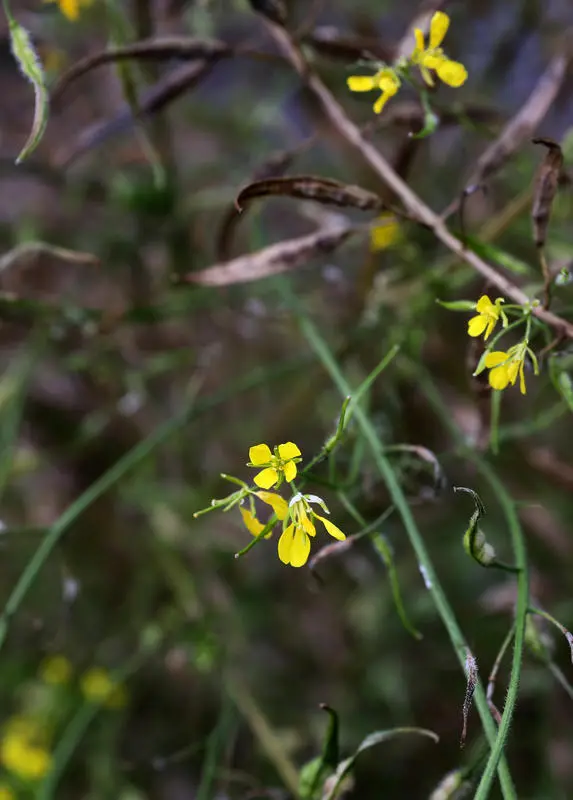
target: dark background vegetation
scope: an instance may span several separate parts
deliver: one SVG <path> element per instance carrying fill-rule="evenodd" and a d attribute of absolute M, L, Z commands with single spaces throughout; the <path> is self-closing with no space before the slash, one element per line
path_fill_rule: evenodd
<path fill-rule="evenodd" d="M 232 557 L 250 539 L 236 512 L 193 518 L 192 513 L 228 491 L 219 472 L 252 478 L 245 465 L 250 444 L 294 440 L 309 459 L 336 425 L 342 398 L 297 325 L 280 277 L 219 288 L 195 287 L 180 278 L 216 263 L 220 227 L 234 198 L 270 155 L 319 135 L 290 167 L 290 174 L 313 173 L 384 192 L 384 187 L 331 127 L 288 64 L 242 57 L 225 60 L 143 125 L 167 171 L 168 184 L 159 190 L 135 127 L 116 123 L 126 110 L 115 66 L 100 67 L 71 85 L 54 106 L 40 149 L 19 167 L 13 163 L 29 130 L 34 97 L 11 58 L 4 25 L 0 65 L 0 241 L 4 254 L 25 242 L 38 241 L 96 256 L 98 264 L 76 263 L 47 252 L 3 260 L 0 281 L 2 535 L 0 539 L 0 592 L 7 598 L 50 527 L 80 495 L 135 447 L 171 421 L 171 435 L 151 441 L 150 452 L 75 518 L 43 565 L 10 623 L 0 662 L 3 712 L 12 713 L 19 692 L 46 653 L 65 653 L 78 668 L 94 663 L 125 672 L 130 702 L 113 732 L 97 718 L 76 736 L 55 797 L 202 798 L 288 797 L 283 773 L 318 754 L 327 721 L 318 704 L 327 703 L 340 714 L 342 752 L 349 753 L 373 730 L 413 724 L 436 731 L 441 742 L 406 736 L 367 752 L 358 760 L 354 798 L 426 798 L 446 772 L 464 763 L 482 734 L 478 715 L 471 711 L 466 750 L 459 748 L 465 680 L 397 515 L 382 528 L 393 548 L 404 602 L 423 639 L 418 642 L 403 628 L 394 608 L 386 569 L 368 538 L 318 567 L 322 580 L 279 564 L 275 541 L 263 542 L 241 560 Z M 286 281 L 356 387 L 397 342 L 402 352 L 369 391 L 365 409 L 384 443 L 422 445 L 437 455 L 445 474 L 444 488 L 434 493 L 429 472 L 414 459 L 391 457 L 433 561 L 485 679 L 511 622 L 515 591 L 512 577 L 482 569 L 467 557 L 460 544 L 473 504 L 450 487 L 466 485 L 481 493 L 488 512 L 483 527 L 505 561 L 513 560 L 508 533 L 497 501 L 461 448 L 482 440 L 489 399 L 471 382 L 472 356 L 466 335 L 467 315 L 446 311 L 435 299 L 477 298 L 487 287 L 468 267 L 452 261 L 427 230 L 405 224 L 398 247 L 372 255 L 366 234 L 286 275 Z M 409 140 L 412 122 L 392 119 L 402 107 L 416 110 L 416 95 L 406 88 L 389 105 L 371 139 L 431 207 L 440 211 L 460 192 L 479 154 L 525 102 L 573 18 L 569 0 L 477 0 L 447 5 L 452 21 L 446 51 L 467 66 L 470 78 L 462 89 L 438 88 L 434 104 L 452 119 L 427 140 Z M 571 597 L 573 482 L 571 418 L 543 371 L 539 379 L 528 373 L 528 396 L 510 388 L 502 398 L 500 455 L 486 457 L 519 505 L 530 560 L 532 595 L 566 625 L 573 624 Z M 542 800 L 573 797 L 571 702 L 546 667 L 527 654 L 507 753 L 520 799 Z M 122 2 L 130 41 L 166 33 L 217 38 L 272 54 L 278 51 L 247 1 Z M 412 0 L 336 0 L 321 2 L 291 1 L 289 28 L 360 37 L 390 56 L 420 7 Z M 59 51 L 60 71 L 108 42 L 104 4 L 97 1 L 72 26 L 50 5 L 15 1 L 12 11 L 37 39 L 43 56 Z M 321 208 L 286 198 L 257 202 L 237 227 L 229 249 L 235 256 L 314 229 Z M 467 203 L 466 224 L 476 234 L 529 187 L 541 153 L 527 139 L 508 163 Z M 369 522 L 389 505 L 388 493 L 353 425 L 337 456 L 342 468 L 357 463 L 352 499 Z M 350 95 L 344 79 L 357 69 L 355 57 L 328 53 L 309 38 L 306 53 L 351 117 L 361 125 L 372 119 L 371 95 Z M 529 276 L 511 276 L 522 285 L 539 283 L 527 204 L 498 234 L 498 244 L 532 265 Z M 570 189 L 565 185 L 555 207 L 550 240 L 554 260 L 572 258 Z M 565 142 L 573 121 L 570 77 L 537 132 Z M 178 62 L 151 62 L 137 67 L 142 87 L 157 85 Z M 338 525 L 350 535 L 359 529 L 333 493 L 320 485 Z M 459 435 L 454 438 L 424 394 L 424 380 L 430 380 Z M 511 659 L 506 656 L 495 695 L 502 707 Z M 570 675 L 566 642 L 557 638 L 555 660 Z M 563 288 L 557 308 L 567 316 L 568 288 Z"/>

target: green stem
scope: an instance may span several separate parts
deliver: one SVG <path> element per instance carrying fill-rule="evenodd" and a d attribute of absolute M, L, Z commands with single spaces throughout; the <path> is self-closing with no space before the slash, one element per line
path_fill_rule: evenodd
<path fill-rule="evenodd" d="M 383 447 L 371 422 L 361 408 L 357 407 L 354 412 L 358 424 L 371 450 L 377 467 L 386 484 L 393 503 L 399 512 L 412 547 L 426 578 L 426 584 L 449 636 L 461 667 L 464 672 L 467 645 L 461 630 L 439 582 L 422 537 L 418 529 L 407 501 L 389 461 L 385 457 Z M 281 285 L 285 297 L 298 315 L 301 330 L 343 396 L 351 394 L 351 388 L 328 347 L 309 318 L 305 314 L 287 283 L 282 280 Z M 488 764 L 492 763 L 493 748 L 497 746 L 496 728 L 490 713 L 482 684 L 478 681 L 475 692 L 475 700 L 485 733 L 492 750 Z M 496 752 L 495 763 L 498 771 L 503 797 L 507 800 L 515 800 L 516 795 L 509 769 L 503 755 L 503 746 L 500 752 Z"/>

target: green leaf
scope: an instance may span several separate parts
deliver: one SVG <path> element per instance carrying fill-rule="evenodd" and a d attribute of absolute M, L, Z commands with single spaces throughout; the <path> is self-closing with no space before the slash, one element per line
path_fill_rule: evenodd
<path fill-rule="evenodd" d="M 327 795 L 323 800 L 335 800 L 337 792 L 342 782 L 351 770 L 359 754 L 368 749 L 378 744 L 386 741 L 398 735 L 414 733 L 432 738 L 437 744 L 439 737 L 432 731 L 425 729 L 414 727 L 404 727 L 375 732 L 365 737 L 352 756 L 339 763 L 332 784 Z"/>
<path fill-rule="evenodd" d="M 32 128 L 28 139 L 16 160 L 17 164 L 32 153 L 39 143 L 46 127 L 48 116 L 48 93 L 45 82 L 45 75 L 39 58 L 27 30 L 17 23 L 5 6 L 8 17 L 11 45 L 13 54 L 23 74 L 34 85 L 35 99 L 35 107 Z"/>
<path fill-rule="evenodd" d="M 466 235 L 465 240 L 466 245 L 475 253 L 485 260 L 493 261 L 513 273 L 518 275 L 531 274 L 533 268 L 529 264 L 509 253 L 492 244 L 483 242 L 476 237 Z"/>
<path fill-rule="evenodd" d="M 304 765 L 300 772 L 299 783 L 299 793 L 301 800 L 317 800 L 322 796 L 324 783 L 333 772 L 338 762 L 339 754 L 338 734 L 339 728 L 338 716 L 335 710 L 324 704 L 320 707 L 330 715 L 329 725 L 326 732 L 322 754 Z"/>
<path fill-rule="evenodd" d="M 424 123 L 422 129 L 415 133 L 410 133 L 409 136 L 413 139 L 422 139 L 434 133 L 439 125 L 440 119 L 436 113 L 432 109 L 430 105 L 428 95 L 426 91 L 422 91 L 421 95 L 421 99 L 424 111 Z"/>
<path fill-rule="evenodd" d="M 462 311 L 466 312 L 475 310 L 476 304 L 474 301 L 465 300 L 453 301 L 443 301 L 436 298 L 436 302 L 441 306 L 449 310 L 458 311 Z"/>

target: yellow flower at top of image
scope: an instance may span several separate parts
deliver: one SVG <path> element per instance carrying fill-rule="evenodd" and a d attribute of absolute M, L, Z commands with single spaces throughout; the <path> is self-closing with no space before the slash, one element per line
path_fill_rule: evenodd
<path fill-rule="evenodd" d="M 62 14 L 68 19 L 73 22 L 79 20 L 80 11 L 82 7 L 90 5 L 94 0 L 43 0 L 44 3 L 57 3 Z"/>
<path fill-rule="evenodd" d="M 486 354 L 484 360 L 485 367 L 490 369 L 488 381 L 491 387 L 497 390 L 503 390 L 509 385 L 515 385 L 518 377 L 520 381 L 520 390 L 522 394 L 526 395 L 526 388 L 524 370 L 526 357 L 528 353 L 532 359 L 534 367 L 534 374 L 538 374 L 538 364 L 535 355 L 527 345 L 527 341 L 525 340 L 504 351 L 493 351 Z"/>
<path fill-rule="evenodd" d="M 301 567 L 307 562 L 310 551 L 310 537 L 316 536 L 316 528 L 313 520 L 317 519 L 322 522 L 327 532 L 335 539 L 342 541 L 346 539 L 345 534 L 329 520 L 313 511 L 310 503 L 318 503 L 329 514 L 326 505 L 322 499 L 314 495 L 303 495 L 299 493 L 293 497 L 289 504 L 289 511 L 291 523 L 285 527 L 278 543 L 278 555 L 282 563 L 296 567 Z"/>
<path fill-rule="evenodd" d="M 0 743 L 0 760 L 5 769 L 24 781 L 36 781 L 42 779 L 50 769 L 52 761 L 52 757 L 45 745 L 42 727 L 36 720 L 20 717 L 15 717 L 7 722 Z"/>
<path fill-rule="evenodd" d="M 284 520 L 288 513 L 288 504 L 286 500 L 276 493 L 265 491 L 260 491 L 253 494 L 267 504 L 271 506 L 279 521 Z M 266 526 L 259 521 L 254 512 L 254 509 L 248 509 L 240 506 L 240 512 L 244 523 L 248 531 L 254 536 L 258 536 Z M 270 538 L 272 531 L 270 531 L 264 538 Z"/>
<path fill-rule="evenodd" d="M 117 683 L 106 670 L 100 667 L 92 667 L 83 674 L 80 681 L 81 690 L 85 698 L 89 701 L 95 704 L 100 704 L 111 709 L 119 709 L 125 707 L 127 700 L 127 693 L 125 687 L 121 684 Z"/>
<path fill-rule="evenodd" d="M 301 462 L 301 452 L 297 445 L 289 441 L 274 448 L 274 455 L 266 444 L 255 445 L 249 449 L 249 456 L 250 460 L 246 466 L 263 468 L 254 478 L 254 483 L 262 489 L 267 490 L 282 483 L 283 479 L 290 483 L 297 476 L 297 462 Z"/>
<path fill-rule="evenodd" d="M 347 84 L 349 89 L 354 92 L 367 92 L 377 89 L 381 91 L 381 95 L 375 102 L 373 107 L 374 113 L 380 114 L 388 100 L 396 94 L 400 88 L 401 82 L 395 70 L 390 67 L 384 67 L 377 72 L 374 76 L 360 76 L 356 75 L 347 77 Z"/>
<path fill-rule="evenodd" d="M 59 655 L 53 655 L 44 659 L 40 666 L 38 675 L 43 682 L 53 686 L 65 684 L 70 680 L 73 671 L 70 662 L 65 656 Z"/>
<path fill-rule="evenodd" d="M 443 82 L 452 87 L 457 88 L 465 82 L 468 76 L 467 70 L 463 64 L 449 59 L 444 53 L 440 46 L 444 39 L 450 24 L 450 17 L 445 13 L 437 10 L 432 17 L 430 24 L 429 39 L 428 46 L 425 45 L 425 39 L 423 31 L 417 28 L 414 32 L 416 44 L 410 58 L 411 62 L 419 66 L 424 81 L 430 86 L 434 86 L 434 79 L 428 70 L 433 70 Z"/>
<path fill-rule="evenodd" d="M 504 302 L 503 298 L 497 298 L 493 304 L 488 295 L 482 295 L 475 305 L 475 309 L 478 313 L 468 321 L 468 334 L 472 337 L 480 337 L 483 332 L 485 341 L 493 331 L 499 319 L 501 318 L 503 327 L 507 326 L 508 322 L 507 318 L 500 305 Z"/>

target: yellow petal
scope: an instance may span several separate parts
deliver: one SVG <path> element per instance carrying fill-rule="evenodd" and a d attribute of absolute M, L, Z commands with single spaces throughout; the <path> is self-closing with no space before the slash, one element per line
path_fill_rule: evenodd
<path fill-rule="evenodd" d="M 282 563 L 286 564 L 290 564 L 291 555 L 294 537 L 294 525 L 290 524 L 282 533 L 278 543 L 278 556 Z"/>
<path fill-rule="evenodd" d="M 318 515 L 314 515 L 323 523 L 325 527 L 327 532 L 334 538 L 338 540 L 342 541 L 346 539 L 346 535 L 335 525 L 327 519 Z"/>
<path fill-rule="evenodd" d="M 296 477 L 297 473 L 297 467 L 295 461 L 288 461 L 284 466 L 284 475 L 287 482 L 291 482 Z"/>
<path fill-rule="evenodd" d="M 481 314 L 491 310 L 496 313 L 500 313 L 487 295 L 482 295 L 477 302 L 475 307 L 477 312 Z"/>
<path fill-rule="evenodd" d="M 316 531 L 315 526 L 305 513 L 301 513 L 300 518 L 300 524 L 305 533 L 311 536 L 316 536 Z"/>
<path fill-rule="evenodd" d="M 484 365 L 488 368 L 496 367 L 509 359 L 509 354 L 505 352 L 501 351 L 492 351 L 494 352 L 487 353 L 484 360 Z"/>
<path fill-rule="evenodd" d="M 484 341 L 486 341 L 489 337 L 493 331 L 495 327 L 497 322 L 497 318 L 491 318 L 490 316 L 484 336 Z"/>
<path fill-rule="evenodd" d="M 249 458 L 251 463 L 256 466 L 267 464 L 271 461 L 272 455 L 270 448 L 265 444 L 258 444 L 260 445 L 252 446 L 249 450 Z"/>
<path fill-rule="evenodd" d="M 78 19 L 79 15 L 79 4 L 78 0 L 59 0 L 59 6 L 61 11 L 69 20 L 74 21 Z"/>
<path fill-rule="evenodd" d="M 378 114 L 382 111 L 385 105 L 392 95 L 388 93 L 383 93 L 376 101 L 373 106 L 374 112 Z"/>
<path fill-rule="evenodd" d="M 267 504 L 271 506 L 277 517 L 281 521 L 285 519 L 288 513 L 288 502 L 282 497 L 275 493 L 264 491 L 256 492 L 257 497 Z"/>
<path fill-rule="evenodd" d="M 271 488 L 278 482 L 279 476 L 276 470 L 272 467 L 268 467 L 257 474 L 254 478 L 254 483 L 261 488 L 266 490 Z"/>
<path fill-rule="evenodd" d="M 258 536 L 261 532 L 265 526 L 247 509 L 240 506 L 240 512 L 245 526 L 250 533 L 254 536 Z"/>
<path fill-rule="evenodd" d="M 424 51 L 425 47 L 424 34 L 422 30 L 418 28 L 414 29 L 414 34 L 416 45 L 414 53 L 411 55 L 413 56 Z"/>
<path fill-rule="evenodd" d="M 471 318 L 468 322 L 468 332 L 469 336 L 474 337 L 478 337 L 482 335 L 486 328 L 488 323 L 487 317 L 481 314 Z"/>
<path fill-rule="evenodd" d="M 428 86 L 433 87 L 435 83 L 430 73 L 426 67 L 422 64 L 420 64 L 420 71 L 423 79 Z"/>
<path fill-rule="evenodd" d="M 432 17 L 430 25 L 429 49 L 434 49 L 440 46 L 446 34 L 450 24 L 449 16 L 445 13 L 438 10 Z"/>
<path fill-rule="evenodd" d="M 489 374 L 489 383 L 492 388 L 498 390 L 502 390 L 506 388 L 509 383 L 509 378 L 507 366 L 498 366 L 491 370 Z"/>
<path fill-rule="evenodd" d="M 378 88 L 383 92 L 392 96 L 397 93 L 401 85 L 400 81 L 394 71 L 389 69 L 379 71 L 377 76 L 378 80 Z"/>
<path fill-rule="evenodd" d="M 286 442 L 288 443 L 278 445 L 278 451 L 280 458 L 284 460 L 296 458 L 301 456 L 301 452 L 297 445 L 292 442 Z"/>
<path fill-rule="evenodd" d="M 518 359 L 507 364 L 507 369 L 509 382 L 514 385 L 516 381 L 518 376 L 521 363 Z"/>
<path fill-rule="evenodd" d="M 370 230 L 370 250 L 373 252 L 381 251 L 390 247 L 395 243 L 399 235 L 399 226 L 393 216 L 389 215 L 385 215 L 379 218 L 379 224 L 374 225 Z"/>
<path fill-rule="evenodd" d="M 446 84 L 454 88 L 461 86 L 466 81 L 468 74 L 464 64 L 446 59 L 436 66 L 436 70 L 439 78 Z"/>
<path fill-rule="evenodd" d="M 441 50 L 437 50 L 434 52 L 428 52 L 424 53 L 421 59 L 420 63 L 424 66 L 429 69 L 437 70 L 439 66 L 447 60 L 446 56 L 444 56 Z"/>
<path fill-rule="evenodd" d="M 294 567 L 302 567 L 306 562 L 310 553 L 311 546 L 309 537 L 299 528 L 295 528 L 290 556 L 290 564 Z"/>
<path fill-rule="evenodd" d="M 347 78 L 347 83 L 349 90 L 356 92 L 363 92 L 370 91 L 376 87 L 375 76 L 351 76 Z"/>

